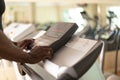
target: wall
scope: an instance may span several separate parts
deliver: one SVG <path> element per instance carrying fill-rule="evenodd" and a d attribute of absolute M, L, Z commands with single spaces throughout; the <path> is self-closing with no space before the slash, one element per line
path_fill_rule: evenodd
<path fill-rule="evenodd" d="M 38 2 L 26 2 L 28 1 L 24 2 L 16 2 L 20 0 L 15 0 L 17 1 L 13 2 L 6 1 L 6 7 L 7 5 L 6 13 L 4 17 L 5 17 L 4 19 L 4 23 L 8 23 L 10 21 L 28 22 L 32 22 L 32 23 L 36 22 L 41 23 L 51 22 L 62 21 L 62 13 L 65 9 L 66 10 L 70 8 L 74 8 L 79 6 L 76 4 L 82 4 L 82 1 L 80 0 L 75 0 L 75 2 L 74 2 L 70 0 L 69 3 L 65 3 L 69 0 L 64 1 L 66 2 L 61 3 L 62 1 L 57 3 L 53 1 L 57 1 L 58 0 L 51 1 L 47 0 L 47 2 L 45 2 L 46 0 L 42 2 L 41 2 L 38 0 Z M 108 6 L 113 5 L 111 6 L 115 5 L 115 3 L 113 3 L 118 1 L 116 0 L 111 4 L 109 3 L 111 1 L 108 1 L 108 4 L 107 1 L 108 0 L 103 1 L 103 0 L 98 4 L 95 4 L 100 1 L 96 0 L 94 1 L 97 2 L 93 4 L 92 1 L 84 0 L 87 1 L 89 3 L 91 3 L 86 6 L 87 7 L 83 7 L 88 13 L 92 18 L 94 15 L 98 15 L 100 19 L 100 22 L 102 26 L 106 25 L 106 10 Z M 98 6 L 99 8 L 99 14 L 98 11 Z M 119 5 L 118 3 L 117 5 Z M 71 3 L 72 2 L 74 3 Z"/>
<path fill-rule="evenodd" d="M 57 7 L 58 6 L 51 4 L 53 5 L 49 4 L 43 4 L 45 5 L 37 3 L 36 5 L 36 3 L 20 2 L 21 3 L 15 2 L 7 2 L 6 5 L 6 10 L 4 16 L 4 22 L 5 24 L 11 22 L 16 22 L 14 21 L 19 22 L 32 22 L 43 23 L 50 22 L 54 22 L 58 21 L 58 17 L 60 16 L 58 10 L 59 12 L 58 8 L 59 10 L 59 6 Z"/>
<path fill-rule="evenodd" d="M 28 3 L 17 3 L 13 2 L 15 3 L 6 3 L 6 8 L 4 16 L 4 23 L 15 22 L 13 21 L 22 22 L 32 22 L 31 19 L 32 21 L 32 16 L 31 18 L 32 14 L 31 11 L 32 11 L 30 7 L 30 4 Z"/>
<path fill-rule="evenodd" d="M 108 4 L 120 4 L 119 1 L 120 0 L 113 0 L 115 1 L 111 0 L 25 0 L 27 1 L 23 0 L 4 0 L 7 2 L 12 2 L 10 1 L 17 2 L 38 2 L 47 3 L 45 2 L 50 3 L 83 3 L 96 4 L 96 3 L 99 4 L 97 3 Z"/>
<path fill-rule="evenodd" d="M 58 21 L 57 16 L 57 11 L 55 6 L 47 5 L 49 6 L 42 6 L 38 5 L 37 7 L 36 5 L 36 14 L 35 18 L 37 23 L 41 23 L 50 22 L 54 22 Z"/>

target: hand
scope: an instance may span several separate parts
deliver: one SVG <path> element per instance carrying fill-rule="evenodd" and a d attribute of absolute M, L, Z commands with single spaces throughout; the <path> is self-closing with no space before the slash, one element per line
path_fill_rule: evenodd
<path fill-rule="evenodd" d="M 36 46 L 31 50 L 32 51 L 28 53 L 30 54 L 32 58 L 32 62 L 30 63 L 36 63 L 42 60 L 49 59 L 52 57 L 53 52 L 52 48 L 51 48 L 47 46 Z"/>
<path fill-rule="evenodd" d="M 31 49 L 34 42 L 34 39 L 26 39 L 20 42 L 17 42 L 17 46 L 23 49 L 27 49 L 25 50 L 30 49 Z"/>

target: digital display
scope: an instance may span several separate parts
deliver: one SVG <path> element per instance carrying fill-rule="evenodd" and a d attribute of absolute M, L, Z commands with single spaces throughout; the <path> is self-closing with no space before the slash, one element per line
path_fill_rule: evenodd
<path fill-rule="evenodd" d="M 73 24 L 63 24 L 59 23 L 57 24 L 56 24 L 53 26 L 48 30 L 46 35 L 52 37 L 60 38 L 61 37 L 71 28 Z"/>

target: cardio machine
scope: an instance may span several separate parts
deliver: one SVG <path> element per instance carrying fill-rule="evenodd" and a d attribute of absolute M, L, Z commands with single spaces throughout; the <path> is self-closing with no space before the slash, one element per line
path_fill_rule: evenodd
<path fill-rule="evenodd" d="M 74 33 L 77 29 L 78 26 L 74 23 L 71 23 L 62 22 L 54 24 L 50 29 L 49 27 L 49 29 L 44 35 L 35 40 L 35 42 L 33 45 L 51 46 L 53 49 L 54 55 L 53 53 L 53 58 L 50 60 L 42 61 L 36 64 L 24 64 L 20 65 L 20 67 L 22 70 L 23 71 L 30 76 L 32 80 L 77 80 L 83 76 L 90 68 L 93 65 L 101 51 L 102 46 L 102 42 L 101 41 L 85 39 L 80 38 L 75 36 Z"/>

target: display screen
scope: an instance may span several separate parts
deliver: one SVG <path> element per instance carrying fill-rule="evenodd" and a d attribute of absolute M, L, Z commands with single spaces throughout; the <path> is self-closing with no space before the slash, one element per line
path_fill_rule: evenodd
<path fill-rule="evenodd" d="M 58 38 L 62 37 L 72 26 L 73 24 L 68 23 L 70 24 L 63 24 L 59 23 L 57 24 L 56 24 L 49 29 L 46 34 L 48 36 Z"/>

